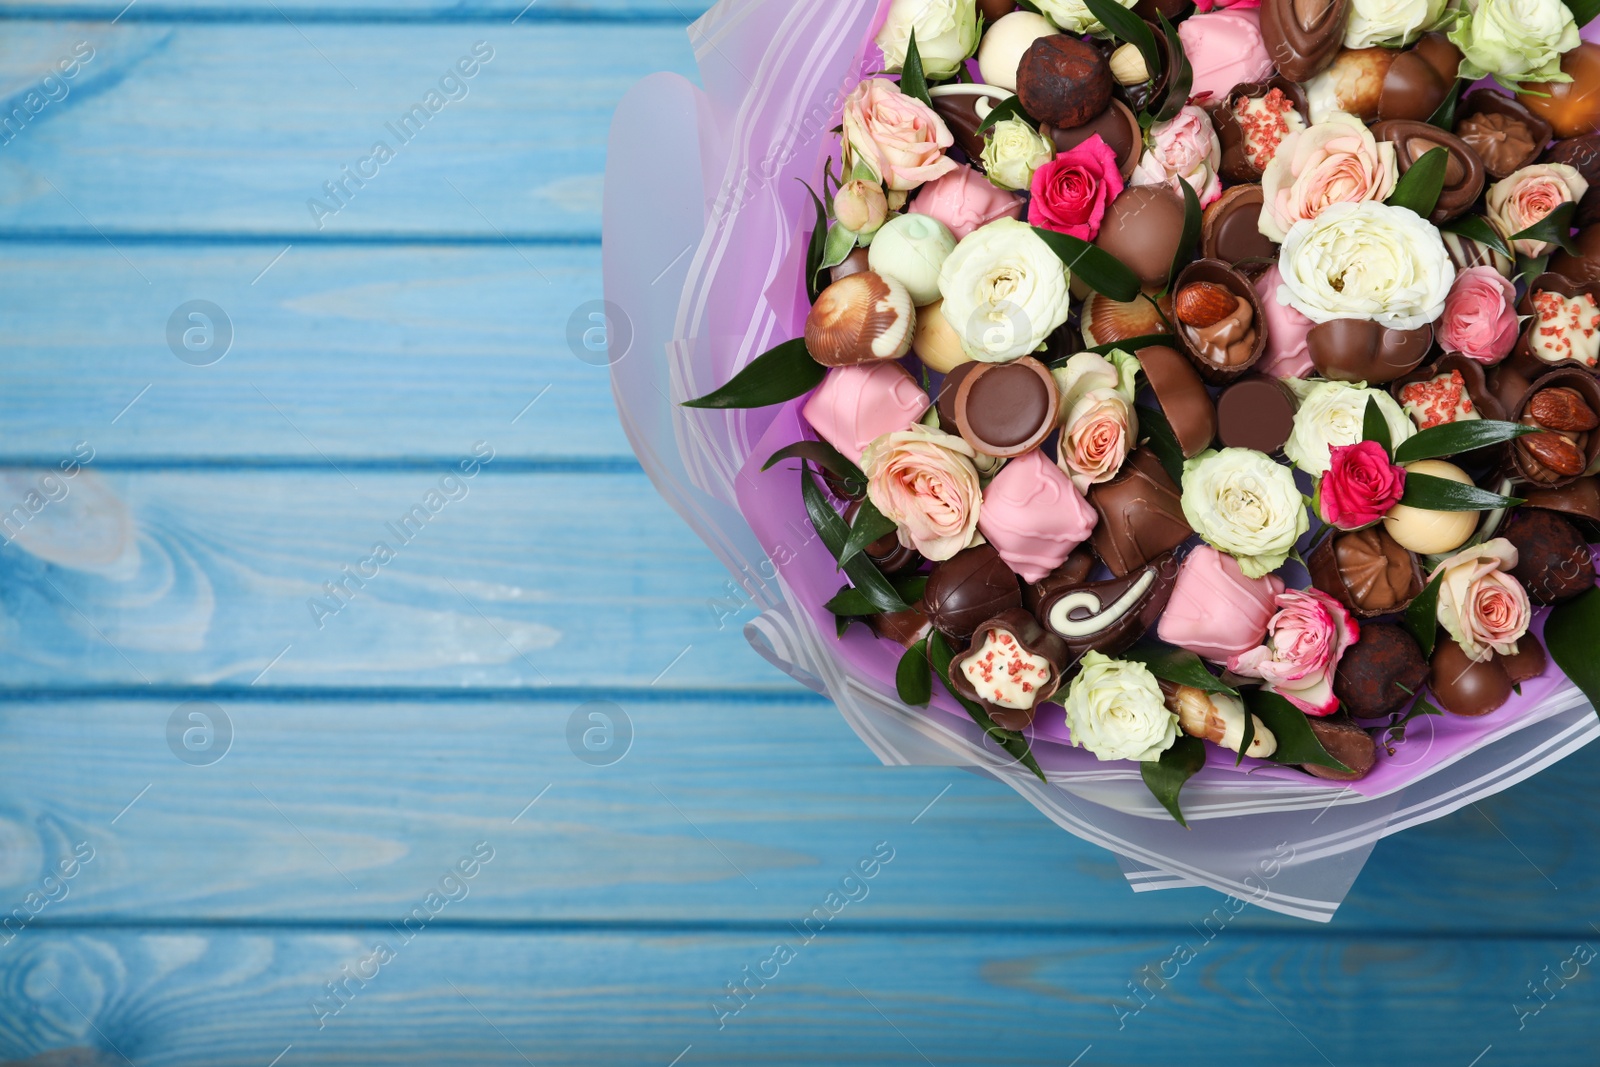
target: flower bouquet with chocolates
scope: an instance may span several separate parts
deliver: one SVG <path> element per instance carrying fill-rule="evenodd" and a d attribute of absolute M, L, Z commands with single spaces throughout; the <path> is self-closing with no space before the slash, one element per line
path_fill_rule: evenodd
<path fill-rule="evenodd" d="M 821 0 L 726 0 L 693 28 L 705 88 L 657 75 L 624 101 L 613 129 L 605 231 L 607 298 L 632 321 L 634 358 L 613 370 L 623 421 L 655 483 L 732 568 L 752 643 L 795 677 L 828 694 L 885 762 L 967 764 L 1008 782 L 1060 825 L 1117 853 L 1135 889 L 1206 884 L 1290 914 L 1329 919 L 1376 839 L 1513 784 L 1600 735 L 1600 602 L 1592 544 L 1600 539 L 1600 46 L 1582 39 L 1600 0 Z M 1245 874 L 1286 842 L 1294 852 L 1270 886 L 1245 890 Z"/>

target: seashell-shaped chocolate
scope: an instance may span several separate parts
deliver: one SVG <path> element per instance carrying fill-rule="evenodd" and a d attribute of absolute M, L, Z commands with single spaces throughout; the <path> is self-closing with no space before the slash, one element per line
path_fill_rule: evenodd
<path fill-rule="evenodd" d="M 1559 488 L 1570 484 L 1587 472 L 1593 470 L 1600 456 L 1600 431 L 1573 433 L 1573 443 L 1584 464 L 1583 469 L 1567 473 L 1553 470 L 1538 460 L 1538 441 L 1542 434 L 1529 435 L 1510 443 L 1510 449 L 1517 473 L 1534 485 L 1546 488 Z M 1600 378 L 1579 367 L 1568 365 L 1540 376 L 1526 389 L 1519 403 L 1512 411 L 1512 421 L 1531 423 L 1530 411 L 1535 398 L 1546 389 L 1563 387 L 1577 393 L 1592 412 L 1600 413 Z"/>
<path fill-rule="evenodd" d="M 1143 132 L 1135 114 L 1120 100 L 1112 99 L 1106 109 L 1085 124 L 1065 129 L 1046 123 L 1041 126 L 1040 133 L 1053 142 L 1058 154 L 1067 152 L 1092 136 L 1099 135 L 1116 155 L 1124 182 L 1130 178 L 1137 165 L 1143 145 Z"/>
<path fill-rule="evenodd" d="M 952 380 L 956 383 L 948 404 L 951 425 L 969 445 L 984 455 L 1006 458 L 1021 455 L 1039 446 L 1056 426 L 1060 393 L 1048 368 L 1036 358 L 1025 356 L 1008 363 L 973 362 L 959 366 L 946 380 L 939 399 L 941 422 L 945 419 L 945 399 Z"/>
<path fill-rule="evenodd" d="M 1189 264 L 1180 272 L 1173 286 L 1174 298 L 1180 298 L 1188 286 L 1200 283 L 1219 285 L 1241 302 L 1235 316 L 1242 321 L 1248 315 L 1243 331 L 1235 340 L 1223 341 L 1239 331 L 1218 334 L 1219 329 L 1232 327 L 1228 321 L 1200 329 L 1177 320 L 1175 327 L 1180 349 L 1188 356 L 1203 379 L 1210 385 L 1224 385 L 1244 375 L 1259 361 L 1266 348 L 1266 321 L 1254 285 L 1239 271 L 1221 260 L 1202 259 Z M 1223 359 L 1216 358 L 1217 353 L 1227 353 Z M 1231 358 L 1237 349 L 1241 358 Z"/>
<path fill-rule="evenodd" d="M 1483 162 L 1489 175 L 1497 181 L 1534 161 L 1551 138 L 1552 131 L 1549 123 L 1533 114 L 1515 98 L 1490 88 L 1479 88 L 1467 93 L 1458 105 L 1454 132 L 1473 148 Z"/>
<path fill-rule="evenodd" d="M 1484 166 L 1475 152 L 1461 139 L 1423 121 L 1407 120 L 1384 120 L 1370 127 L 1375 139 L 1394 143 L 1399 172 L 1403 175 L 1425 154 L 1435 148 L 1444 148 L 1448 154 L 1443 187 L 1435 207 L 1428 217 L 1429 221 L 1437 225 L 1463 214 L 1471 208 L 1483 191 L 1485 180 Z"/>
<path fill-rule="evenodd" d="M 1219 260 L 1234 266 L 1247 276 L 1255 277 L 1269 269 L 1277 262 L 1279 246 L 1259 231 L 1259 220 L 1264 202 L 1263 188 L 1257 184 L 1242 184 L 1229 187 L 1220 197 L 1205 208 L 1202 215 L 1201 252 L 1203 258 Z"/>
<path fill-rule="evenodd" d="M 1111 102 L 1113 81 L 1106 57 L 1092 46 L 1072 35 L 1059 34 L 1036 39 L 1023 54 L 1018 70 L 1017 96 L 1028 114 L 1055 127 L 1069 128 L 1083 125 L 1101 114 Z"/>
<path fill-rule="evenodd" d="M 1062 641 L 1046 630 L 1033 616 L 1019 607 L 1001 613 L 977 625 L 970 648 L 952 659 L 949 670 L 950 685 L 957 693 L 982 707 L 999 728 L 1022 731 L 1031 725 L 1039 706 L 1058 690 L 1070 656 Z"/>
<path fill-rule="evenodd" d="M 1147 381 L 1186 458 L 1192 458 L 1211 446 L 1218 432 L 1218 409 L 1196 369 L 1183 354 L 1168 346 L 1149 346 L 1136 351 Z"/>
<path fill-rule="evenodd" d="M 1169 552 L 1123 577 L 1097 581 L 1075 580 L 1070 574 L 1057 577 L 1056 572 L 1035 584 L 1040 591 L 1032 610 L 1041 624 L 1064 642 L 1075 660 L 1092 650 L 1112 657 L 1132 646 L 1153 626 L 1169 601 L 1178 566 Z"/>
<path fill-rule="evenodd" d="M 985 138 L 978 128 L 991 111 L 1014 94 L 1003 88 L 987 84 L 955 83 L 928 88 L 935 112 L 944 120 L 956 143 L 972 165 L 979 170 L 983 169 L 981 156 L 985 146 Z"/>
<path fill-rule="evenodd" d="M 1529 284 L 1517 308 L 1519 315 L 1526 316 L 1526 324 L 1508 362 L 1530 380 L 1556 368 L 1573 367 L 1596 373 L 1600 340 L 1600 282 L 1574 280 L 1565 276 L 1546 271 Z M 1572 318 L 1569 308 L 1555 309 L 1555 318 L 1563 324 L 1564 335 L 1554 337 L 1541 333 L 1541 296 L 1548 293 L 1558 294 L 1568 300 L 1594 300 L 1597 311 L 1580 311 L 1576 327 L 1571 326 Z M 1552 348 L 1568 353 L 1562 358 L 1552 358 Z"/>
<path fill-rule="evenodd" d="M 1456 89 L 1458 68 L 1463 57 L 1459 49 L 1442 32 L 1430 32 L 1423 35 L 1410 50 L 1397 53 L 1384 76 L 1377 104 L 1377 118 L 1381 120 L 1407 120 L 1425 122 L 1436 112 L 1447 96 Z"/>
<path fill-rule="evenodd" d="M 1153 303 L 1142 296 L 1128 302 L 1117 301 L 1092 290 L 1083 302 L 1080 319 L 1082 335 L 1087 345 L 1098 346 L 1139 337 L 1170 332 L 1164 316 L 1171 317 L 1171 296 L 1162 296 Z"/>
<path fill-rule="evenodd" d="M 1356 531 L 1335 532 L 1321 541 L 1306 560 L 1313 586 L 1338 600 L 1359 618 L 1365 619 L 1402 611 L 1422 592 L 1425 582 L 1418 557 L 1398 544 L 1380 525 Z"/>
<path fill-rule="evenodd" d="M 1474 717 L 1487 714 L 1500 708 L 1512 696 L 1513 686 L 1543 672 L 1546 660 L 1543 645 L 1530 633 L 1519 640 L 1517 655 L 1508 657 L 1493 652 L 1486 661 L 1474 662 L 1449 635 L 1441 631 L 1431 661 L 1430 687 L 1436 702 L 1445 711 L 1461 716 Z"/>
<path fill-rule="evenodd" d="M 823 290 L 808 316 L 804 335 L 807 349 L 813 359 L 825 366 L 836 367 L 901 358 L 909 352 L 915 324 L 915 309 L 910 295 L 899 282 L 869 270 L 844 277 Z"/>
<path fill-rule="evenodd" d="M 1304 82 L 1328 67 L 1342 44 L 1349 15 L 1350 0 L 1263 0 L 1260 11 L 1261 32 L 1268 54 L 1281 75 L 1292 81 Z"/>
<path fill-rule="evenodd" d="M 1335 319 L 1312 327 L 1307 336 L 1308 352 L 1313 363 L 1324 378 L 1348 382 L 1387 383 L 1409 372 L 1419 365 L 1429 352 L 1433 342 L 1432 325 L 1425 325 L 1409 331 L 1395 330 L 1365 319 Z"/>
<path fill-rule="evenodd" d="M 1180 545 L 1194 533 L 1183 514 L 1178 488 L 1152 451 L 1142 447 L 1129 456 L 1118 475 L 1109 482 L 1092 485 L 1087 495 L 1099 518 L 1090 540 L 1096 553 L 1116 577 L 1124 577 Z"/>
<path fill-rule="evenodd" d="M 1269 80 L 1242 84 L 1234 87 L 1212 112 L 1212 119 L 1222 152 L 1218 174 L 1228 182 L 1259 182 L 1263 172 L 1252 159 L 1252 140 L 1240 120 L 1239 107 L 1240 100 L 1261 101 L 1275 89 L 1280 92 L 1304 125 L 1310 125 L 1309 110 L 1303 87 L 1284 77 L 1275 76 Z M 1293 131 L 1284 129 L 1283 136 Z"/>
<path fill-rule="evenodd" d="M 1562 163 L 1576 168 L 1590 185 L 1580 201 L 1573 220 L 1575 226 L 1588 227 L 1600 220 L 1600 133 L 1593 133 L 1556 142 L 1546 150 L 1541 161 L 1547 163 Z M 1563 272 L 1552 263 L 1550 270 Z"/>

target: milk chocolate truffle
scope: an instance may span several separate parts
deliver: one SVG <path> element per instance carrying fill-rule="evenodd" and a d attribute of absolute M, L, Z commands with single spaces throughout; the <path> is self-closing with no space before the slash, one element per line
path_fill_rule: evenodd
<path fill-rule="evenodd" d="M 952 659 L 949 671 L 950 684 L 959 694 L 983 707 L 998 727 L 1010 730 L 1023 730 L 1032 724 L 1038 706 L 1057 691 L 1069 657 L 1065 645 L 1025 611 L 1016 607 L 978 624 L 970 648 Z"/>
<path fill-rule="evenodd" d="M 973 362 L 957 368 L 960 375 L 949 408 L 952 426 L 979 453 L 999 457 L 1019 456 L 1039 446 L 1055 427 L 1060 393 L 1048 368 L 1034 357 L 1024 356 L 1010 363 Z M 953 374 L 947 380 L 940 399 L 941 425 L 944 419 L 943 401 Z"/>
<path fill-rule="evenodd" d="M 1135 644 L 1158 620 L 1170 597 L 1177 568 L 1176 560 L 1168 553 L 1124 577 L 1092 582 L 1061 572 L 1066 566 L 1034 585 L 1040 591 L 1032 611 L 1043 626 L 1065 643 L 1075 661 L 1091 650 L 1114 656 Z"/>
<path fill-rule="evenodd" d="M 899 359 L 910 351 L 915 319 L 911 296 L 899 282 L 870 271 L 849 275 L 824 289 L 809 313 L 805 328 L 805 345 L 812 358 L 824 366 L 839 367 L 884 360 Z"/>
<path fill-rule="evenodd" d="M 886 575 L 896 576 L 912 571 L 922 564 L 923 558 L 916 549 L 902 545 L 896 531 L 892 531 L 865 547 L 862 553 Z M 845 509 L 845 520 L 852 525 L 861 505 L 858 501 L 854 501 Z"/>
<path fill-rule="evenodd" d="M 1023 54 L 1017 72 L 1017 97 L 1028 114 L 1053 126 L 1069 128 L 1083 125 L 1101 114 L 1111 102 L 1113 81 L 1106 58 L 1092 46 L 1073 36 L 1058 34 L 1036 39 Z"/>
<path fill-rule="evenodd" d="M 1480 88 L 1467 93 L 1458 106 L 1455 133 L 1478 154 L 1490 176 L 1498 180 L 1533 162 L 1553 135 L 1549 123 L 1533 114 L 1513 97 L 1489 88 Z"/>
<path fill-rule="evenodd" d="M 1118 161 L 1120 172 L 1125 182 L 1130 178 L 1136 168 L 1143 145 L 1143 133 L 1135 113 L 1119 100 L 1113 99 L 1104 111 L 1084 124 L 1069 128 L 1058 127 L 1048 123 L 1042 124 L 1039 132 L 1053 143 L 1058 154 L 1067 152 L 1092 136 L 1098 135 L 1112 150 Z"/>
<path fill-rule="evenodd" d="M 1428 217 L 1435 226 L 1467 212 L 1477 200 L 1485 184 L 1485 169 L 1477 155 L 1463 140 L 1423 121 L 1407 120 L 1384 120 L 1370 128 L 1375 139 L 1395 144 L 1398 168 L 1401 175 L 1433 148 L 1444 148 L 1448 154 L 1443 187 L 1435 207 Z"/>
<path fill-rule="evenodd" d="M 1600 220 L 1600 132 L 1586 135 L 1557 142 L 1544 153 L 1542 162 L 1567 164 L 1577 169 L 1589 184 L 1589 188 L 1580 199 L 1572 223 L 1578 227 L 1588 227 Z M 1574 276 L 1570 271 L 1565 271 L 1552 260 L 1549 270 Z M 1557 258 L 1573 258 L 1563 251 L 1559 251 Z M 1580 247 L 1584 247 L 1580 233 Z"/>
<path fill-rule="evenodd" d="M 1590 548 L 1572 522 L 1551 510 L 1521 509 L 1514 513 L 1500 533 L 1518 550 L 1518 563 L 1511 573 L 1526 589 L 1531 600 L 1539 604 L 1554 604 L 1569 600 L 1595 586 L 1596 574 Z"/>
<path fill-rule="evenodd" d="M 1600 127 L 1600 44 L 1584 41 L 1574 49 L 1563 54 L 1559 69 L 1572 79 L 1567 82 L 1531 83 L 1523 86 L 1522 102 L 1535 114 L 1549 122 L 1556 138 L 1569 138 L 1593 132 Z"/>
<path fill-rule="evenodd" d="M 1259 182 L 1267 165 L 1284 139 L 1309 124 L 1309 112 L 1303 88 L 1287 78 L 1276 76 L 1268 80 L 1237 85 L 1211 114 L 1222 152 L 1219 175 L 1230 182 Z"/>
<path fill-rule="evenodd" d="M 1302 764 L 1302 769 L 1315 777 L 1336 781 L 1353 781 L 1366 777 L 1376 763 L 1376 744 L 1370 735 L 1343 713 L 1323 718 L 1308 716 L 1306 720 L 1312 731 L 1329 755 L 1347 767 L 1348 772 L 1311 764 Z"/>
<path fill-rule="evenodd" d="M 1396 330 L 1367 319 L 1335 319 L 1312 327 L 1307 336 L 1308 352 L 1313 363 L 1323 376 L 1332 380 L 1378 384 L 1392 381 L 1416 368 L 1431 350 L 1433 339 L 1432 325 L 1424 325 L 1411 330 Z"/>
<path fill-rule="evenodd" d="M 1014 94 L 1010 89 L 990 84 L 954 83 L 930 87 L 928 91 L 935 110 L 944 121 L 956 144 L 975 168 L 983 170 L 982 155 L 985 146 L 985 136 L 977 130 L 991 110 Z"/>
<path fill-rule="evenodd" d="M 1401 546 L 1379 526 L 1356 531 L 1337 532 L 1322 540 L 1306 561 L 1313 585 L 1338 600 L 1360 619 L 1403 611 L 1424 588 L 1424 580 L 1418 558 Z"/>
<path fill-rule="evenodd" d="M 1245 276 L 1223 261 L 1202 259 L 1185 266 L 1175 281 L 1173 309 L 1179 343 L 1207 384 L 1223 385 L 1240 377 L 1259 361 L 1266 348 L 1265 318 L 1255 288 Z"/>
<path fill-rule="evenodd" d="M 1359 641 L 1346 649 L 1338 664 L 1333 683 L 1334 691 L 1344 709 L 1357 718 L 1374 719 L 1393 714 L 1414 698 L 1428 680 L 1430 669 L 1416 640 L 1398 625 L 1391 623 L 1370 623 L 1361 625 Z"/>
<path fill-rule="evenodd" d="M 1254 276 L 1271 268 L 1277 261 L 1279 246 L 1259 231 L 1259 220 L 1264 202 L 1262 186 L 1255 184 L 1240 184 L 1230 188 L 1204 209 L 1202 217 L 1201 250 L 1203 258 L 1217 260 L 1233 265 L 1243 273 Z"/>
<path fill-rule="evenodd" d="M 1600 225 L 1590 224 L 1579 230 L 1574 239 L 1579 250 L 1577 256 L 1558 248 L 1549 261 L 1547 270 L 1581 283 L 1600 281 Z M 1600 187 L 1600 174 L 1595 185 Z M 1584 202 L 1590 198 L 1586 192 Z"/>
<path fill-rule="evenodd" d="M 1142 286 L 1153 291 L 1161 288 L 1166 282 L 1180 242 L 1185 218 L 1185 206 L 1180 196 L 1164 184 L 1127 187 L 1108 207 L 1095 244 L 1125 264 L 1140 280 Z"/>
<path fill-rule="evenodd" d="M 1459 49 L 1442 32 L 1430 32 L 1423 35 L 1410 50 L 1395 54 L 1384 75 L 1377 105 L 1377 118 L 1384 120 L 1407 120 L 1426 122 L 1438 109 L 1448 95 L 1456 90 L 1458 69 L 1463 56 Z"/>
<path fill-rule="evenodd" d="M 1241 379 L 1225 388 L 1216 400 L 1218 436 L 1225 447 L 1249 448 L 1271 455 L 1279 452 L 1292 433 L 1296 406 L 1293 394 L 1277 379 L 1256 374 Z"/>
<path fill-rule="evenodd" d="M 1136 353 L 1147 380 L 1186 458 L 1192 458 L 1211 446 L 1218 432 L 1218 412 L 1210 394 L 1191 363 L 1177 350 L 1165 346 L 1151 346 L 1139 349 Z"/>
<path fill-rule="evenodd" d="M 1260 11 L 1261 33 L 1269 55 L 1281 75 L 1294 82 L 1304 82 L 1328 67 L 1341 47 L 1349 14 L 1350 0 L 1263 0 Z"/>
<path fill-rule="evenodd" d="M 1178 489 L 1151 449 L 1141 448 L 1131 454 L 1114 480 L 1091 486 L 1087 499 L 1099 515 L 1091 540 L 1096 553 L 1116 577 L 1124 577 L 1185 542 L 1193 533 L 1183 514 Z"/>
<path fill-rule="evenodd" d="M 1458 715 L 1472 717 L 1484 715 L 1500 708 L 1512 694 L 1513 681 L 1501 657 L 1493 652 L 1488 660 L 1481 662 L 1472 661 L 1455 641 L 1441 628 L 1431 661 L 1430 686 L 1435 700 L 1443 710 Z M 1538 645 L 1531 635 L 1526 635 L 1518 644 Z"/>
<path fill-rule="evenodd" d="M 967 641 L 981 622 L 1009 609 L 1022 606 L 1020 581 L 992 546 L 986 544 L 966 549 L 947 560 L 934 564 L 924 591 L 923 606 L 935 628 L 957 643 Z"/>

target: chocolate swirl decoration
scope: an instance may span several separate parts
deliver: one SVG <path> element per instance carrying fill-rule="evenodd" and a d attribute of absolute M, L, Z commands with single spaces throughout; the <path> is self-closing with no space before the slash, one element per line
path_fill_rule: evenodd
<path fill-rule="evenodd" d="M 1067 575 L 1051 575 L 1037 584 L 1041 594 L 1035 606 L 1036 616 L 1046 629 L 1064 641 L 1076 660 L 1091 650 L 1112 656 L 1134 645 L 1158 619 L 1171 595 L 1175 565 L 1171 552 L 1124 577 L 1088 583 Z"/>
<path fill-rule="evenodd" d="M 975 167 L 982 169 L 981 156 L 985 146 L 985 136 L 977 130 L 994 108 L 1015 94 L 999 87 L 982 84 L 959 83 L 929 88 L 929 95 L 935 110 L 945 122 L 957 144 Z"/>

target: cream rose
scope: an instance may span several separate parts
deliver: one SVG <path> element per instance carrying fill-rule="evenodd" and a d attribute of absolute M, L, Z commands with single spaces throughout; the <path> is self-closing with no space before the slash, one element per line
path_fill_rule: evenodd
<path fill-rule="evenodd" d="M 1290 438 L 1283 448 L 1286 456 L 1297 468 L 1318 479 L 1326 474 L 1331 464 L 1330 451 L 1334 446 L 1352 445 L 1362 440 L 1365 411 L 1369 400 L 1375 400 L 1389 430 L 1392 444 L 1397 446 L 1415 433 L 1414 424 L 1388 392 L 1353 383 L 1333 381 L 1286 379 L 1285 383 L 1295 394 L 1299 402 Z"/>
<path fill-rule="evenodd" d="M 1374 46 L 1406 46 L 1439 23 L 1447 4 L 1447 0 L 1352 0 L 1343 46 L 1348 49 L 1359 49 Z"/>
<path fill-rule="evenodd" d="M 1433 322 L 1441 316 L 1456 273 L 1438 230 L 1411 210 L 1369 201 L 1358 203 L 1336 203 L 1323 210 L 1316 218 L 1297 222 L 1282 244 L 1278 263 L 1283 282 L 1277 298 L 1319 324 L 1339 318 L 1370 319 L 1392 329 L 1408 330 Z M 1281 149 L 1273 165 L 1284 155 Z"/>
<path fill-rule="evenodd" d="M 884 54 L 886 69 L 896 73 L 903 68 L 911 36 L 915 33 L 918 51 L 925 73 L 929 78 L 941 80 L 953 77 L 966 59 L 976 51 L 979 38 L 976 0 L 892 0 L 885 22 L 875 41 Z"/>
<path fill-rule="evenodd" d="M 1153 761 L 1174 744 L 1178 731 L 1178 717 L 1166 707 L 1157 679 L 1143 664 L 1113 659 L 1091 650 L 1079 661 L 1080 672 L 1071 683 L 1064 704 L 1073 746 L 1086 748 L 1102 761 L 1119 760 Z"/>
<path fill-rule="evenodd" d="M 1459 552 L 1438 564 L 1428 579 L 1440 578 L 1436 618 L 1468 657 L 1480 663 L 1489 660 L 1493 654 L 1512 655 L 1518 651 L 1518 641 L 1528 630 L 1531 620 L 1531 605 L 1524 587 L 1509 573 L 1518 564 L 1518 550 L 1505 538 L 1496 538 Z"/>
<path fill-rule="evenodd" d="M 930 561 L 946 560 L 974 541 L 982 492 L 978 474 L 973 462 L 974 450 L 962 438 L 917 424 L 906 430 L 886 434 L 874 440 L 863 455 L 862 468 L 868 479 L 867 494 L 879 511 L 897 524 L 900 544 L 914 548 Z"/>
<path fill-rule="evenodd" d="M 1258 578 L 1281 567 L 1298 540 L 1310 528 L 1305 505 L 1290 469 L 1260 452 L 1242 448 L 1226 448 L 1219 451 L 1209 450 L 1185 462 L 1181 503 L 1186 519 L 1199 536 L 1218 550 L 1234 556 L 1246 578 Z"/>
<path fill-rule="evenodd" d="M 1260 233 L 1281 245 L 1290 231 L 1299 221 L 1315 219 L 1331 204 L 1384 200 L 1393 191 L 1398 175 L 1394 144 L 1377 141 L 1359 118 L 1337 111 L 1323 121 L 1294 132 L 1283 140 L 1262 175 L 1263 207 L 1259 224 Z"/>
<path fill-rule="evenodd" d="M 1522 168 L 1490 186 L 1486 196 L 1486 214 L 1491 224 L 1506 239 L 1540 221 L 1563 203 L 1582 199 L 1588 188 L 1588 183 L 1579 171 L 1567 164 L 1537 164 Z M 1543 256 L 1557 247 L 1552 243 L 1525 238 L 1514 242 L 1514 251 L 1529 257 Z"/>
<path fill-rule="evenodd" d="M 940 311 L 962 340 L 963 350 L 975 360 L 1004 363 L 1040 349 L 1045 339 L 1066 321 L 1069 311 L 1068 273 L 1061 260 L 1027 223 L 1004 217 L 987 224 L 962 239 L 940 268 L 939 287 L 943 300 Z"/>
<path fill-rule="evenodd" d="M 1570 76 L 1560 73 L 1560 56 L 1580 44 L 1579 30 L 1564 0 L 1465 0 L 1463 16 L 1447 36 L 1464 53 L 1458 76 L 1471 80 L 1493 75 L 1505 82 L 1530 81 L 1570 81 Z"/>
<path fill-rule="evenodd" d="M 1076 34 L 1105 34 L 1105 26 L 1091 14 L 1083 0 L 1037 0 L 1036 5 L 1041 12 L 1065 32 Z M 1115 0 L 1122 7 L 1133 8 L 1135 0 Z"/>
<path fill-rule="evenodd" d="M 1065 365 L 1052 371 L 1059 389 L 1061 434 L 1057 463 L 1082 493 L 1093 484 L 1108 481 L 1117 474 L 1138 435 L 1139 424 L 1134 404 L 1139 363 L 1133 356 L 1116 349 L 1107 357 L 1090 352 L 1080 352 L 1069 358 Z"/>
<path fill-rule="evenodd" d="M 848 174 L 858 162 L 863 163 L 893 191 L 908 191 L 950 172 L 959 165 L 944 153 L 955 141 L 941 117 L 921 101 L 902 93 L 896 83 L 885 79 L 869 79 L 861 82 L 845 101 L 843 109 L 843 131 L 845 139 L 844 170 Z"/>
<path fill-rule="evenodd" d="M 989 180 L 999 188 L 1015 191 L 1025 191 L 1030 188 L 1034 171 L 1054 157 L 1054 143 L 1037 132 L 1029 123 L 1018 119 L 1004 119 L 990 128 L 981 158 Z"/>

